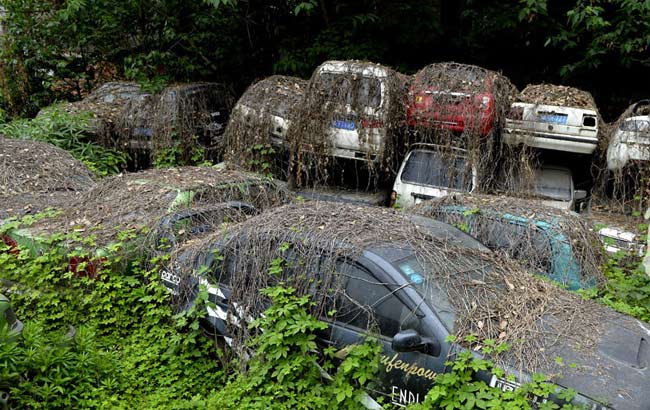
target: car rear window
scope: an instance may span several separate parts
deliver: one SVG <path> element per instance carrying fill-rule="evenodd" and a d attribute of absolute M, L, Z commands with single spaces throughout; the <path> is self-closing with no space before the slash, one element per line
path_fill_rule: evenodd
<path fill-rule="evenodd" d="M 486 81 L 486 72 L 482 70 L 468 67 L 449 67 L 445 70 L 433 71 L 424 68 L 420 74 L 416 76 L 415 85 L 418 88 L 428 88 L 439 89 L 453 85 L 453 90 L 448 91 L 471 91 L 475 90 L 479 87 L 483 88 Z"/>
<path fill-rule="evenodd" d="M 650 133 L 650 120 L 627 120 L 621 123 L 620 128 L 622 131 L 626 131 L 646 133 Z"/>
<path fill-rule="evenodd" d="M 327 95 L 327 100 L 353 106 L 363 107 L 378 108 L 381 104 L 381 83 L 377 78 L 358 75 L 356 76 L 347 73 L 343 74 L 331 73 L 321 73 L 318 79 L 318 83 L 321 88 Z"/>
<path fill-rule="evenodd" d="M 440 187 L 449 188 L 466 191 L 470 191 L 471 187 L 471 174 L 465 158 L 457 156 L 444 155 L 439 152 L 429 151 L 413 151 L 407 161 L 402 172 L 401 181 L 436 187 Z"/>

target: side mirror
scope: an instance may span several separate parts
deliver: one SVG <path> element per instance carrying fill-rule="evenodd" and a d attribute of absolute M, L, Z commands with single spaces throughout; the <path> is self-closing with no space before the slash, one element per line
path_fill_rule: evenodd
<path fill-rule="evenodd" d="M 574 193 L 574 199 L 577 200 L 582 200 L 586 198 L 587 196 L 587 191 L 585 190 L 575 190 Z"/>
<path fill-rule="evenodd" d="M 439 356 L 441 352 L 441 348 L 440 344 L 437 340 L 428 338 L 423 338 L 416 330 L 408 329 L 399 332 L 392 338 L 391 348 L 397 352 L 409 352 L 418 351 L 433 356 Z"/>

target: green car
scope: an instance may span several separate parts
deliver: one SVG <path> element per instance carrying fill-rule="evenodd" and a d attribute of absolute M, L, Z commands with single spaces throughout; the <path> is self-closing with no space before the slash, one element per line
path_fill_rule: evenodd
<path fill-rule="evenodd" d="M 258 175 L 222 166 L 218 167 L 187 167 L 149 170 L 137 173 L 120 175 L 102 180 L 97 186 L 68 202 L 57 211 L 48 213 L 43 217 L 26 226 L 9 222 L 0 227 L 1 238 L 13 253 L 28 249 L 34 256 L 44 253 L 56 243 L 69 257 L 68 270 L 82 276 L 96 276 L 101 266 L 107 262 L 127 263 L 141 255 L 151 255 L 162 245 L 168 247 L 215 228 L 224 222 L 240 220 L 253 213 L 290 202 L 293 196 L 284 186 L 271 179 Z"/>
<path fill-rule="evenodd" d="M 603 250 L 596 234 L 589 223 L 576 213 L 557 209 L 534 202 L 516 198 L 469 194 L 455 194 L 451 196 L 423 202 L 414 208 L 415 213 L 454 225 L 467 233 L 492 250 L 500 251 L 517 260 L 530 271 L 562 285 L 571 290 L 594 288 L 604 280 L 600 271 L 600 265 L 604 260 Z"/>

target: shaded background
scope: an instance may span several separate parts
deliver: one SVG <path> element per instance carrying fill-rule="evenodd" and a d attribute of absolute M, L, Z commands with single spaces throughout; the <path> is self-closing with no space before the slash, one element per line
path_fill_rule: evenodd
<path fill-rule="evenodd" d="M 633 101 L 650 96 L 645 80 L 648 76 L 650 35 L 650 1 L 604 0 L 414 0 L 410 1 L 376 0 L 347 1 L 315 0 L 303 1 L 282 0 L 4 0 L 0 60 L 0 103 L 5 119 L 34 115 L 38 109 L 55 101 L 78 99 L 98 83 L 113 79 L 133 79 L 154 90 L 169 82 L 207 80 L 229 83 L 239 94 L 254 80 L 273 74 L 287 74 L 307 78 L 318 64 L 327 59 L 364 59 L 389 65 L 406 73 L 412 73 L 428 63 L 451 60 L 478 65 L 503 72 L 521 89 L 528 83 L 549 82 L 576 86 L 592 92 L 606 121 L 612 121 Z"/>

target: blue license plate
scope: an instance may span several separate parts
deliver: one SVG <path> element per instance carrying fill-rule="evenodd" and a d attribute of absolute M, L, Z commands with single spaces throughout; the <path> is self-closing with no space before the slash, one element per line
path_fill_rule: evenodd
<path fill-rule="evenodd" d="M 350 130 L 354 130 L 355 128 L 355 124 L 353 121 L 339 120 L 334 120 L 332 123 L 333 127 L 339 129 Z"/>
<path fill-rule="evenodd" d="M 557 124 L 566 125 L 567 121 L 567 115 L 565 114 L 539 114 L 539 117 L 540 121 L 545 122 Z"/>

